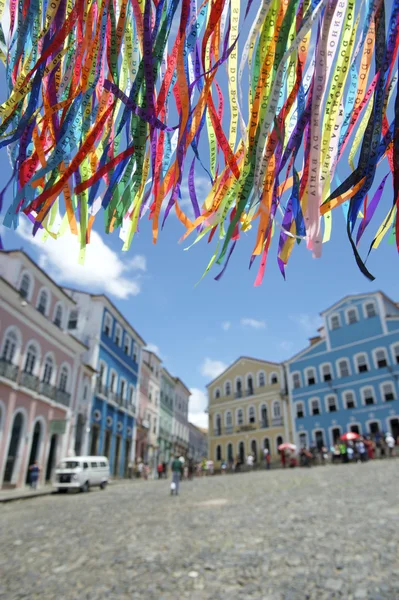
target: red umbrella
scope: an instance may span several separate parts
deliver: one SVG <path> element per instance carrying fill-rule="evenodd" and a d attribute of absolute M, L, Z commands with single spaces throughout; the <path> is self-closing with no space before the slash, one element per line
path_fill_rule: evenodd
<path fill-rule="evenodd" d="M 294 444 L 288 443 L 284 443 L 280 445 L 279 444 L 278 449 L 279 451 L 288 449 L 289 450 L 296 450 L 296 446 Z"/>
<path fill-rule="evenodd" d="M 361 437 L 358 433 L 352 432 L 348 432 L 344 434 L 343 434 L 340 439 L 343 441 L 349 441 L 357 439 Z"/>

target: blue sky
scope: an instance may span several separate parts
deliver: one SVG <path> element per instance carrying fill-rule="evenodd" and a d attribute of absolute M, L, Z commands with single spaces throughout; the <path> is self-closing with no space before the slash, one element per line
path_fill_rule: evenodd
<path fill-rule="evenodd" d="M 122 244 L 117 232 L 106 237 L 101 214 L 98 218 L 85 266 L 80 266 L 77 261 L 78 246 L 70 236 L 44 243 L 31 239 L 26 220 L 19 233 L 1 229 L 5 249 L 23 248 L 60 283 L 107 294 L 152 348 L 157 351 L 169 370 L 180 377 L 193 391 L 190 413 L 192 421 L 204 426 L 207 421 L 204 411 L 206 406 L 205 385 L 225 367 L 242 354 L 277 361 L 286 359 L 305 346 L 320 324 L 318 313 L 345 295 L 381 289 L 395 300 L 399 300 L 398 256 L 395 246 L 383 241 L 378 251 L 371 255 L 367 266 L 376 277 L 375 282 L 370 282 L 358 271 L 345 231 L 345 222 L 342 209 L 333 211 L 332 240 L 323 246 L 323 257 L 316 261 L 302 244 L 294 250 L 287 268 L 287 281 L 282 278 L 276 263 L 276 236 L 272 243 L 263 285 L 257 288 L 253 286 L 258 263 L 248 272 L 248 264 L 255 238 L 255 230 L 242 235 L 223 278 L 218 283 L 213 279 L 219 271 L 214 269 L 196 286 L 212 254 L 212 248 L 204 241 L 185 252 L 186 244 L 177 242 L 185 230 L 172 213 L 168 219 L 157 245 L 152 244 L 150 222 L 145 218 L 129 252 L 121 253 Z M 363 255 L 392 202 L 392 179 L 388 178 L 381 206 L 361 248 Z M 6 151 L 0 151 L 0 184 L 5 182 L 10 172 Z M 386 161 L 378 173 L 375 189 L 387 171 Z M 199 172 L 199 198 L 205 194 L 204 179 Z M 344 161 L 340 170 L 341 180 L 350 172 Z M 0 82 L 0 97 L 4 99 L 5 87 Z M 10 192 L 5 200 L 6 207 L 13 197 Z"/>

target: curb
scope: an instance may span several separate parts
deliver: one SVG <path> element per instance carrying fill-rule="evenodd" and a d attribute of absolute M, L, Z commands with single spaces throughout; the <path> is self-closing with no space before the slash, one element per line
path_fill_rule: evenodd
<path fill-rule="evenodd" d="M 50 491 L 46 491 L 29 494 L 14 495 L 9 497 L 1 497 L 0 495 L 0 503 L 6 503 L 16 501 L 25 500 L 46 496 L 51 495 L 57 493 L 54 489 Z"/>

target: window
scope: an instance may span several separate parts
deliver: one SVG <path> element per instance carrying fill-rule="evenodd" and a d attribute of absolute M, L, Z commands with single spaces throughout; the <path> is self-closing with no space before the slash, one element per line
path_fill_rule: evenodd
<path fill-rule="evenodd" d="M 393 346 L 392 350 L 394 358 L 394 362 L 397 364 L 399 364 L 399 344 L 395 344 L 397 345 Z"/>
<path fill-rule="evenodd" d="M 331 395 L 326 398 L 326 407 L 328 412 L 336 412 L 337 410 L 337 400 L 335 396 L 333 395 Z"/>
<path fill-rule="evenodd" d="M 346 359 L 342 359 L 338 361 L 338 369 L 339 377 L 341 378 L 348 377 L 350 374 L 349 361 Z"/>
<path fill-rule="evenodd" d="M 221 435 L 222 430 L 221 421 L 221 415 L 219 414 L 217 414 L 215 418 L 215 435 Z"/>
<path fill-rule="evenodd" d="M 14 358 L 17 346 L 17 337 L 16 332 L 12 330 L 8 332 L 4 343 L 2 355 L 2 360 L 7 362 L 12 363 Z"/>
<path fill-rule="evenodd" d="M 374 359 L 376 367 L 377 368 L 383 368 L 387 366 L 388 364 L 388 359 L 386 350 L 383 348 L 381 348 L 374 351 Z"/>
<path fill-rule="evenodd" d="M 61 327 L 62 323 L 63 311 L 61 305 L 58 305 L 55 310 L 54 323 L 57 327 Z"/>
<path fill-rule="evenodd" d="M 355 357 L 355 360 L 357 368 L 358 373 L 368 372 L 369 368 L 368 367 L 368 363 L 367 358 L 365 354 L 360 354 Z"/>
<path fill-rule="evenodd" d="M 138 356 L 137 352 L 138 348 L 137 349 L 137 344 L 133 342 L 133 361 L 137 363 L 138 363 Z"/>
<path fill-rule="evenodd" d="M 278 382 L 278 377 L 276 373 L 272 373 L 270 379 L 271 384 L 277 384 Z"/>
<path fill-rule="evenodd" d="M 153 434 L 157 434 L 156 433 L 157 420 L 158 419 L 154 418 L 153 433 Z"/>
<path fill-rule="evenodd" d="M 50 384 L 52 376 L 54 365 L 52 358 L 48 356 L 45 361 L 44 369 L 43 374 L 43 382 L 47 384 Z"/>
<path fill-rule="evenodd" d="M 356 405 L 355 396 L 353 392 L 349 391 L 345 392 L 344 392 L 343 396 L 344 404 L 345 405 L 347 409 L 352 409 L 356 407 Z"/>
<path fill-rule="evenodd" d="M 227 411 L 226 414 L 225 419 L 225 423 L 227 427 L 231 427 L 232 425 L 232 415 L 231 411 Z"/>
<path fill-rule="evenodd" d="M 126 355 L 130 355 L 131 349 L 131 341 L 130 337 L 126 334 L 125 333 L 124 344 L 124 352 Z"/>
<path fill-rule="evenodd" d="M 111 371 L 110 380 L 110 390 L 111 392 L 115 392 L 116 390 L 117 376 L 115 371 Z"/>
<path fill-rule="evenodd" d="M 237 378 L 236 383 L 236 395 L 235 393 L 236 398 L 242 397 L 242 383 L 241 378 Z"/>
<path fill-rule="evenodd" d="M 357 310 L 356 308 L 352 308 L 348 310 L 346 314 L 347 322 L 349 324 L 353 324 L 359 321 L 358 316 Z"/>
<path fill-rule="evenodd" d="M 254 406 L 250 406 L 248 410 L 248 419 L 249 423 L 255 423 L 255 410 Z"/>
<path fill-rule="evenodd" d="M 217 445 L 216 450 L 216 461 L 221 461 L 221 446 L 219 445 Z"/>
<path fill-rule="evenodd" d="M 108 337 L 112 336 L 111 335 L 112 327 L 112 319 L 111 317 L 107 312 L 104 319 L 104 334 Z"/>
<path fill-rule="evenodd" d="M 292 374 L 292 381 L 294 389 L 300 388 L 301 386 L 300 374 L 298 372 Z"/>
<path fill-rule="evenodd" d="M 88 463 L 86 462 L 83 463 L 83 468 L 86 469 L 88 469 Z"/>
<path fill-rule="evenodd" d="M 75 309 L 70 312 L 68 323 L 68 329 L 72 330 L 77 329 L 78 321 L 78 311 Z"/>
<path fill-rule="evenodd" d="M 325 447 L 324 436 L 324 430 L 315 430 L 314 433 L 315 442 L 318 449 L 321 449 L 324 445 Z"/>
<path fill-rule="evenodd" d="M 386 382 L 381 385 L 382 397 L 384 401 L 391 401 L 395 400 L 395 392 L 393 384 L 390 382 Z"/>
<path fill-rule="evenodd" d="M 283 437 L 281 436 L 277 436 L 276 441 L 276 446 L 278 451 L 278 447 L 282 444 L 283 444 Z"/>
<path fill-rule="evenodd" d="M 126 381 L 123 379 L 121 379 L 120 388 L 120 396 L 123 400 L 125 399 L 126 387 Z"/>
<path fill-rule="evenodd" d="M 377 315 L 375 304 L 374 302 L 370 302 L 365 305 L 365 312 L 366 318 L 371 318 Z"/>
<path fill-rule="evenodd" d="M 304 416 L 304 406 L 302 402 L 298 402 L 297 404 L 296 402 L 296 414 L 297 418 L 303 418 Z"/>
<path fill-rule="evenodd" d="M 315 398 L 310 400 L 310 411 L 311 415 L 319 415 L 321 411 L 320 410 L 320 403 L 319 399 Z"/>
<path fill-rule="evenodd" d="M 308 368 L 306 371 L 306 378 L 308 386 L 313 385 L 316 383 L 316 376 L 315 369 L 313 368 Z"/>
<path fill-rule="evenodd" d="M 130 404 L 134 404 L 134 386 L 130 385 L 129 388 L 129 400 Z"/>
<path fill-rule="evenodd" d="M 91 462 L 91 467 L 93 468 L 97 468 L 98 465 L 97 462 Z"/>
<path fill-rule="evenodd" d="M 332 380 L 332 375 L 331 366 L 330 364 L 326 364 L 321 367 L 321 369 L 323 381 L 327 382 Z"/>
<path fill-rule="evenodd" d="M 220 397 L 220 389 L 218 388 L 216 388 L 215 393 L 215 399 L 219 399 Z"/>
<path fill-rule="evenodd" d="M 67 388 L 68 380 L 68 370 L 66 366 L 63 366 L 61 369 L 59 381 L 59 390 L 66 392 Z"/>
<path fill-rule="evenodd" d="M 26 272 L 22 277 L 19 289 L 20 296 L 23 298 L 28 299 L 29 297 L 31 285 L 31 281 L 30 277 Z"/>
<path fill-rule="evenodd" d="M 362 392 L 363 400 L 365 405 L 371 405 L 375 404 L 375 400 L 374 391 L 372 387 L 366 387 L 368 388 L 363 388 Z"/>
<path fill-rule="evenodd" d="M 258 375 L 258 383 L 259 387 L 264 387 L 265 385 L 265 374 L 264 372 L 260 372 Z"/>
<path fill-rule="evenodd" d="M 122 344 L 122 330 L 119 324 L 116 324 L 115 329 L 115 336 L 114 341 L 117 346 L 121 346 Z"/>
<path fill-rule="evenodd" d="M 237 425 L 243 425 L 244 420 L 243 417 L 243 411 L 240 407 L 240 409 L 237 409 L 236 416 Z"/>
<path fill-rule="evenodd" d="M 330 329 L 333 330 L 337 329 L 341 327 L 341 323 L 339 315 L 332 315 L 330 318 Z"/>
<path fill-rule="evenodd" d="M 262 404 L 260 408 L 260 413 L 261 427 L 266 428 L 269 426 L 268 419 L 268 409 L 266 405 L 267 404 Z"/>
<path fill-rule="evenodd" d="M 254 393 L 253 383 L 253 379 L 251 375 L 250 374 L 247 378 L 247 395 L 253 395 Z"/>
<path fill-rule="evenodd" d="M 281 417 L 281 406 L 279 401 L 275 401 L 273 404 L 273 416 L 274 418 L 278 418 Z"/>
<path fill-rule="evenodd" d="M 231 443 L 230 442 L 227 446 L 227 458 L 229 462 L 233 462 L 234 460 L 233 448 L 233 444 Z"/>
<path fill-rule="evenodd" d="M 228 396 L 231 394 L 231 386 L 230 382 L 226 382 L 225 385 L 225 395 Z"/>
<path fill-rule="evenodd" d="M 47 313 L 48 299 L 48 294 L 46 290 L 41 290 L 39 297 L 37 306 L 37 310 L 42 314 L 44 315 Z"/>
<path fill-rule="evenodd" d="M 32 344 L 30 344 L 27 349 L 26 356 L 24 371 L 29 374 L 33 374 L 34 372 L 37 359 L 37 351 L 36 347 Z"/>

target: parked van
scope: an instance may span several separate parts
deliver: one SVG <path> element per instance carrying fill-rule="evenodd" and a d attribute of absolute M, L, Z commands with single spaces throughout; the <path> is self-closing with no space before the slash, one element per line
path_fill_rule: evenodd
<path fill-rule="evenodd" d="M 69 489 L 79 489 L 83 492 L 88 492 L 91 486 L 100 486 L 101 490 L 105 488 L 109 480 L 109 466 L 108 459 L 104 456 L 76 456 L 62 459 L 56 469 L 53 481 L 53 487 L 57 488 L 60 493 Z"/>

